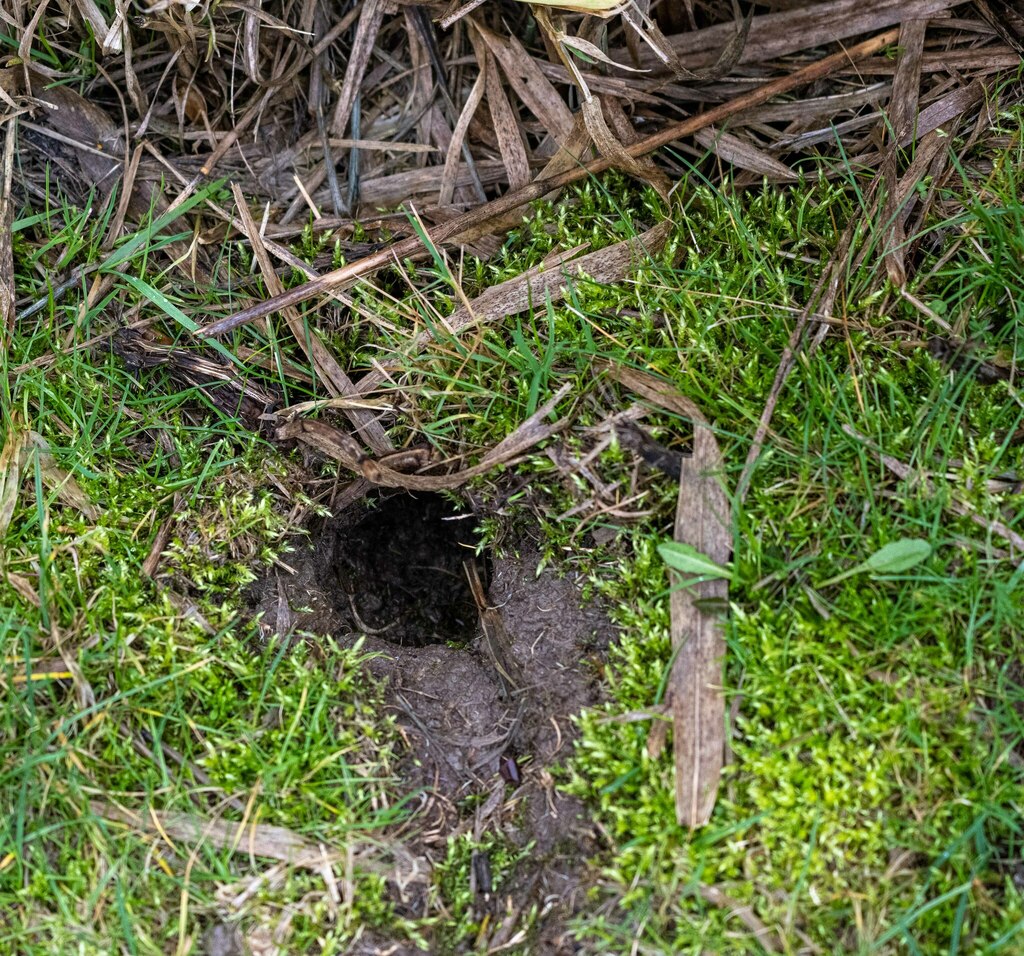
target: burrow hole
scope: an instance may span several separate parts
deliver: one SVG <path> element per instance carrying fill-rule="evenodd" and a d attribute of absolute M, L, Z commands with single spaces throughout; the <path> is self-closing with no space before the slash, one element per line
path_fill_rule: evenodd
<path fill-rule="evenodd" d="M 485 586 L 491 569 L 488 557 L 478 552 L 477 516 L 460 511 L 449 499 L 437 493 L 402 493 L 377 496 L 353 507 L 336 525 L 331 570 L 337 616 L 352 632 L 369 634 L 400 645 L 465 644 L 475 636 L 479 614 L 465 573 L 464 562 L 476 561 Z"/>

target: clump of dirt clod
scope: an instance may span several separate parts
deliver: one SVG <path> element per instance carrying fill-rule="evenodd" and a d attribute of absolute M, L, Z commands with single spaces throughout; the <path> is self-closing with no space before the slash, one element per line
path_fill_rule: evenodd
<path fill-rule="evenodd" d="M 423 794 L 407 850 L 432 865 L 443 859 L 451 834 L 499 835 L 507 845 L 531 851 L 495 886 L 484 859 L 471 878 L 478 916 L 489 913 L 489 949 L 510 940 L 533 907 L 540 915 L 530 926 L 532 952 L 576 952 L 564 926 L 582 900 L 587 858 L 597 850 L 580 802 L 557 791 L 549 769 L 568 756 L 574 736 L 572 716 L 599 700 L 597 669 L 614 631 L 600 607 L 582 607 L 578 581 L 550 570 L 536 573 L 540 558 L 527 538 L 501 556 L 482 553 L 475 529 L 478 519 L 439 495 L 402 493 L 351 506 L 287 557 L 294 574 L 276 573 L 260 582 L 252 595 L 266 633 L 304 632 L 332 636 L 342 643 L 363 637 L 366 649 L 380 654 L 366 666 L 386 681 L 388 706 L 393 710 L 409 747 L 399 769 L 407 792 Z M 395 907 L 412 920 L 426 914 L 427 887 L 423 880 L 393 887 Z M 515 673 L 514 687 L 501 678 L 483 633 L 481 610 L 504 646 L 506 669 Z M 474 568 L 483 588 L 481 608 L 466 577 Z M 358 952 L 379 952 L 382 939 L 364 940 Z"/>

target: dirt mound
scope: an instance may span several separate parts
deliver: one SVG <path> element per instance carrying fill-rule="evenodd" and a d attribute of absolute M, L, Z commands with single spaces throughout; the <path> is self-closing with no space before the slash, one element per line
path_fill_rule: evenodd
<path fill-rule="evenodd" d="M 488 946 L 501 945 L 513 936 L 533 906 L 539 914 L 530 931 L 534 952 L 574 952 L 563 926 L 582 898 L 587 859 L 597 847 L 580 803 L 557 791 L 550 769 L 568 754 L 575 735 L 571 717 L 600 698 L 596 671 L 614 631 L 600 607 L 582 608 L 578 581 L 549 570 L 535 573 L 540 561 L 528 540 L 519 541 L 520 552 L 498 557 L 479 555 L 474 516 L 461 515 L 448 500 L 437 495 L 400 495 L 356 506 L 330 522 L 287 559 L 295 574 L 276 573 L 259 584 L 252 595 L 266 633 L 306 632 L 331 635 L 342 642 L 364 636 L 366 648 L 380 654 L 367 666 L 387 683 L 387 698 L 409 747 L 399 769 L 407 792 L 420 795 L 414 826 L 404 825 L 409 852 L 434 864 L 442 860 L 452 834 L 499 837 L 507 847 L 529 852 L 495 884 L 486 855 L 474 856 L 471 879 L 477 918 L 490 912 Z M 463 566 L 474 559 L 487 587 L 485 600 L 516 681 L 511 689 L 498 673 Z M 412 919 L 426 914 L 427 898 L 422 883 L 394 889 L 397 908 Z"/>

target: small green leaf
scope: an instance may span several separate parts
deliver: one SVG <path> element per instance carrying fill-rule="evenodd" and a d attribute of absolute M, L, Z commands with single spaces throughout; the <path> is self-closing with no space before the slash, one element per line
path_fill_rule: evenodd
<path fill-rule="evenodd" d="M 856 574 L 868 572 L 874 575 L 881 574 L 895 574 L 909 569 L 929 557 L 933 549 L 928 541 L 916 538 L 902 538 L 878 549 L 864 561 L 845 571 L 821 583 L 820 587 L 830 586 Z"/>
<path fill-rule="evenodd" d="M 860 567 L 876 574 L 890 574 L 902 572 L 927 559 L 933 551 L 931 544 L 926 540 L 914 538 L 903 538 L 883 546 L 866 559 Z"/>
<path fill-rule="evenodd" d="M 715 562 L 689 544 L 673 541 L 668 541 L 657 546 L 659 553 L 667 565 L 671 568 L 682 573 L 706 577 L 732 579 L 732 573 L 730 569 Z"/>
<path fill-rule="evenodd" d="M 700 598 L 692 601 L 693 607 L 705 614 L 710 615 L 724 615 L 728 613 L 729 609 L 729 603 L 727 599 L 721 598 Z"/>

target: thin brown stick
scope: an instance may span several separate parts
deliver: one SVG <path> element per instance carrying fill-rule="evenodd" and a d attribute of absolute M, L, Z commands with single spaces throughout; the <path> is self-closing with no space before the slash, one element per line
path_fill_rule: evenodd
<path fill-rule="evenodd" d="M 479 616 L 483 637 L 481 645 L 497 675 L 502 698 L 507 699 L 525 692 L 524 679 L 516 661 L 510 652 L 510 639 L 499 611 L 488 604 L 478 562 L 473 558 L 462 563 Z"/>
<path fill-rule="evenodd" d="M 13 214 L 15 203 L 12 191 L 16 136 L 14 123 L 7 123 L 2 132 L 3 143 L 0 158 L 0 345 L 5 353 L 15 326 L 15 284 L 12 239 Z"/>
<path fill-rule="evenodd" d="M 639 157 L 711 125 L 718 124 L 749 108 L 761 105 L 774 97 L 823 78 L 857 60 L 876 53 L 896 40 L 900 31 L 894 28 L 848 49 L 831 55 L 697 116 L 674 124 L 637 142 L 626 149 L 630 156 Z M 397 243 L 391 247 L 325 274 L 319 278 L 272 297 L 199 329 L 197 334 L 204 336 L 222 335 L 243 325 L 331 290 L 403 258 L 421 252 L 425 242 L 416 236 Z M 599 158 L 584 166 L 577 166 L 558 175 L 536 181 L 427 231 L 425 241 L 435 245 L 449 240 L 493 218 L 504 214 L 586 177 L 602 172 L 611 166 L 611 160 Z"/>

